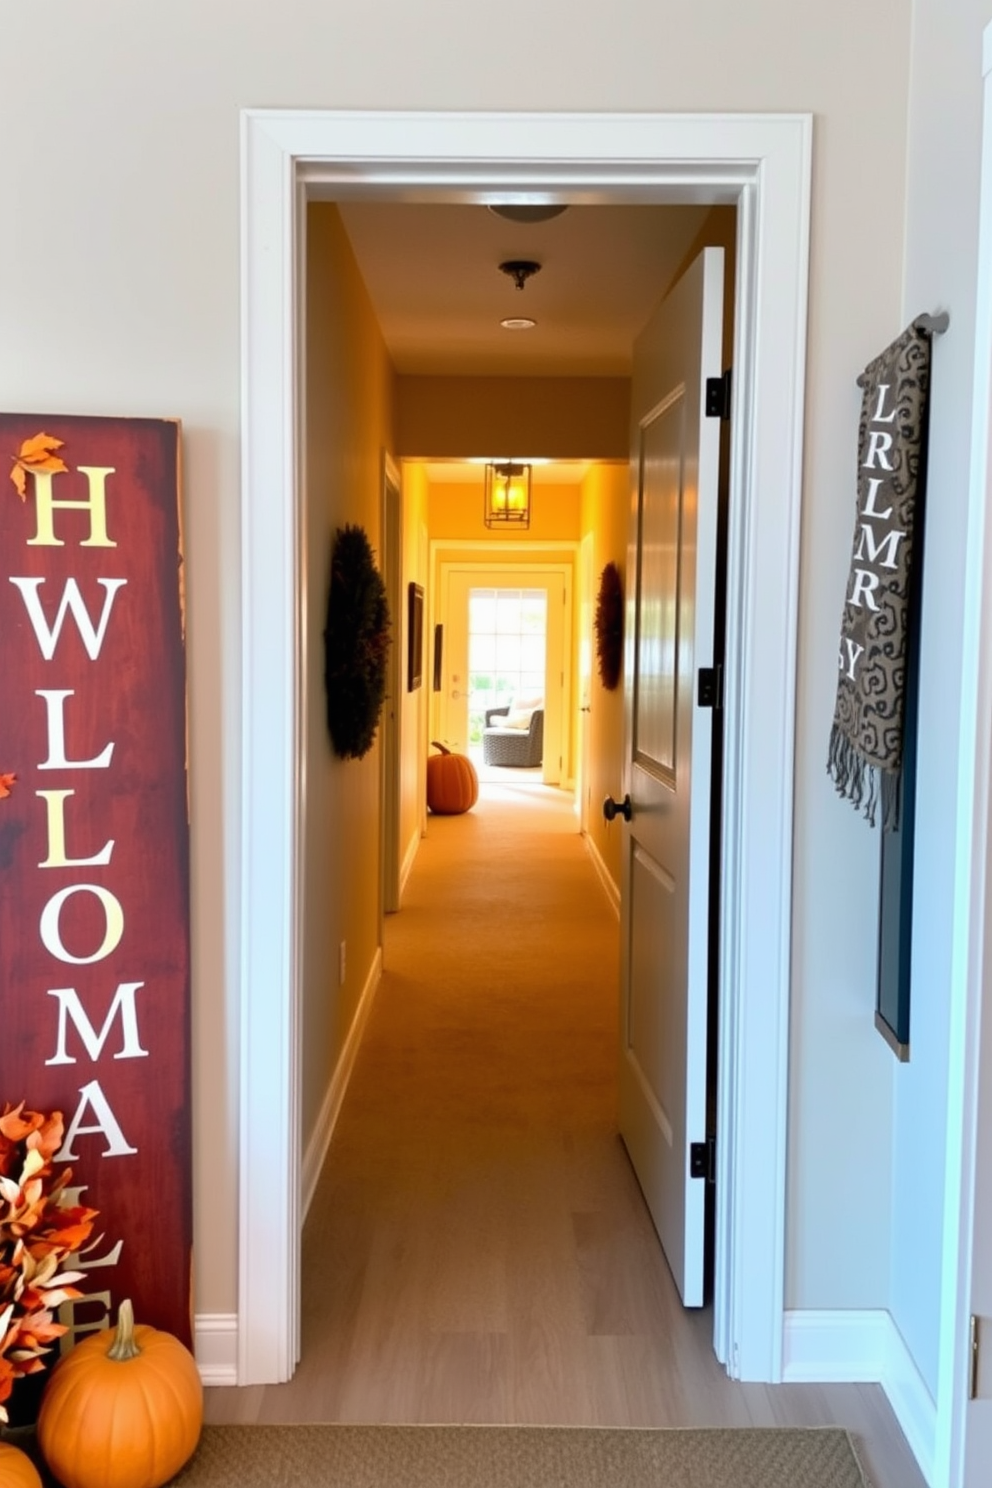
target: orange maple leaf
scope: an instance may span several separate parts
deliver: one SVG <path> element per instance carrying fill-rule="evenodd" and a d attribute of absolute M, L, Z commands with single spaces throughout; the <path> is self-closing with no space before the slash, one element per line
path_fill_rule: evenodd
<path fill-rule="evenodd" d="M 12 457 L 13 465 L 10 477 L 22 501 L 26 500 L 26 475 L 33 472 L 64 472 L 68 468 L 63 460 L 53 452 L 63 447 L 64 441 L 42 432 L 22 442 L 18 454 Z"/>
<path fill-rule="evenodd" d="M 16 774 L 12 773 L 0 773 L 0 800 L 10 796 L 12 787 L 17 779 Z"/>

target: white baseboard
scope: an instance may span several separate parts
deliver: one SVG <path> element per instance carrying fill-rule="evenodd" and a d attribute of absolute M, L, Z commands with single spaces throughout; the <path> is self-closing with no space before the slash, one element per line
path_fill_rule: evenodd
<path fill-rule="evenodd" d="M 897 1326 L 891 1318 L 885 1372 L 881 1381 L 894 1413 L 928 1484 L 934 1484 L 937 1425 L 936 1404 Z"/>
<path fill-rule="evenodd" d="M 303 1218 L 308 1210 L 334 1130 L 381 975 L 382 965 L 381 949 L 377 949 L 353 1021 L 333 1075 L 314 1130 L 304 1155 L 301 1178 Z M 234 1386 L 238 1384 L 238 1314 L 197 1314 L 194 1319 L 194 1353 L 203 1386 Z"/>
<path fill-rule="evenodd" d="M 586 831 L 584 839 L 587 849 L 612 907 L 618 919 L 620 915 L 620 889 L 613 879 L 606 864 L 590 834 Z"/>
<path fill-rule="evenodd" d="M 306 1217 L 330 1143 L 382 972 L 382 948 L 377 948 L 370 970 L 361 994 L 354 1018 L 333 1074 L 314 1129 L 308 1142 L 303 1158 L 301 1178 L 301 1220 Z"/>
<path fill-rule="evenodd" d="M 411 837 L 400 868 L 399 881 L 399 892 L 401 900 L 418 852 L 422 835 L 419 829 Z"/>
<path fill-rule="evenodd" d="M 881 1382 L 886 1358 L 886 1342 L 892 1322 L 886 1310 L 793 1311 L 784 1314 L 783 1381 L 789 1383 L 822 1382 Z"/>
<path fill-rule="evenodd" d="M 194 1353 L 203 1386 L 234 1386 L 238 1384 L 238 1314 L 197 1314 L 194 1319 Z"/>
<path fill-rule="evenodd" d="M 785 1313 L 783 1349 L 783 1382 L 880 1383 L 927 1483 L 932 1483 L 936 1429 L 936 1406 L 896 1325 L 887 1309 L 871 1310 L 795 1311 Z"/>

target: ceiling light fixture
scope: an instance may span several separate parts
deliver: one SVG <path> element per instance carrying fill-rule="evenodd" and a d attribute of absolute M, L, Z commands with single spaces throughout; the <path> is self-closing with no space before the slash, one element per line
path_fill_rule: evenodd
<path fill-rule="evenodd" d="M 554 218 L 567 211 L 567 204 L 525 204 L 498 203 L 489 205 L 489 210 L 497 216 L 516 223 L 531 224 L 543 222 Z"/>
<path fill-rule="evenodd" d="M 531 506 L 531 464 L 508 461 L 487 463 L 485 469 L 484 508 L 484 523 L 487 528 L 512 528 L 523 530 L 529 529 Z"/>
<path fill-rule="evenodd" d="M 513 279 L 518 290 L 523 290 L 528 279 L 540 272 L 542 265 L 538 262 L 531 260 L 508 260 L 499 264 L 500 271 Z"/>
<path fill-rule="evenodd" d="M 535 328 L 537 324 L 536 320 L 526 317 L 508 317 L 501 320 L 500 324 L 502 328 L 512 331 L 520 331 L 529 330 Z"/>

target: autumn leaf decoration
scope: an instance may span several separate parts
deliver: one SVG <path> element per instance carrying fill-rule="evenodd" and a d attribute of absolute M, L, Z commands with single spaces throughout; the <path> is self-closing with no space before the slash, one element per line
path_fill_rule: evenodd
<path fill-rule="evenodd" d="M 63 447 L 64 441 L 42 432 L 23 442 L 17 455 L 13 456 L 13 466 L 10 477 L 22 501 L 27 498 L 27 474 L 39 472 L 63 472 L 67 470 L 65 462 L 54 452 Z"/>
<path fill-rule="evenodd" d="M 12 788 L 17 778 L 15 773 L 4 773 L 0 772 L 0 800 L 10 797 Z"/>
<path fill-rule="evenodd" d="M 55 1157 L 63 1142 L 63 1115 L 58 1111 L 48 1114 L 25 1110 L 23 1102 L 13 1108 L 8 1102 L 0 1111 L 0 1424 L 7 1422 L 6 1402 L 17 1378 L 43 1371 L 52 1345 L 68 1330 L 55 1316 L 62 1303 L 82 1295 L 75 1284 L 84 1279 L 84 1271 L 61 1269 L 87 1250 L 97 1212 L 71 1203 L 69 1189 L 71 1169 L 54 1170 Z"/>

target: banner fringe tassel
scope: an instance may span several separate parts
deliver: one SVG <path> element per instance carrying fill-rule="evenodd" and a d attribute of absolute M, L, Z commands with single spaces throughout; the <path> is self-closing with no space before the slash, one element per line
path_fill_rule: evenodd
<path fill-rule="evenodd" d="M 901 807 L 901 771 L 882 770 L 865 759 L 835 723 L 831 729 L 827 769 L 839 794 L 852 803 L 872 826 L 876 825 L 880 804 L 883 830 L 889 831 L 898 827 Z"/>

